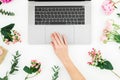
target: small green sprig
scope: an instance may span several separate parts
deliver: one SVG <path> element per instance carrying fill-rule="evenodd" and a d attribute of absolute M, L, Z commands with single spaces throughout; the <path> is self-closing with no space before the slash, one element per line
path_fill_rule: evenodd
<path fill-rule="evenodd" d="M 19 61 L 19 57 L 22 55 L 18 53 L 20 52 L 16 51 L 16 55 L 13 55 L 13 58 L 11 64 L 12 64 L 11 69 L 9 73 L 10 74 L 12 74 L 16 71 L 18 71 L 18 66 L 17 66 Z"/>
<path fill-rule="evenodd" d="M 2 78 L 0 76 L 0 80 L 8 80 L 9 75 L 10 75 L 16 72 L 17 70 L 18 72 L 18 69 L 19 57 L 22 55 L 20 54 L 19 53 L 17 50 L 15 55 L 13 55 L 13 58 L 11 64 L 12 64 L 11 67 L 10 71 L 7 71 L 5 76 Z"/>
<path fill-rule="evenodd" d="M 8 11 L 1 9 L 0 8 L 0 12 L 2 15 L 13 16 L 16 14 L 13 12 Z"/>
<path fill-rule="evenodd" d="M 118 13 L 117 14 L 120 18 L 120 13 Z"/>
<path fill-rule="evenodd" d="M 59 78 L 59 73 L 60 67 L 59 66 L 55 66 L 55 64 L 52 68 L 52 69 L 54 73 L 52 77 L 52 80 L 57 80 L 58 76 Z"/>

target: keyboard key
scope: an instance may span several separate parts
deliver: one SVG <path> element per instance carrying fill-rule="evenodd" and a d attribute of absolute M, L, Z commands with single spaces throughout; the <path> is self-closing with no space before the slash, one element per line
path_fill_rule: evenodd
<path fill-rule="evenodd" d="M 66 25 L 64 24 L 69 25 L 75 25 L 73 24 L 78 25 L 84 25 L 85 23 L 85 7 L 83 6 L 35 6 L 35 25 Z"/>

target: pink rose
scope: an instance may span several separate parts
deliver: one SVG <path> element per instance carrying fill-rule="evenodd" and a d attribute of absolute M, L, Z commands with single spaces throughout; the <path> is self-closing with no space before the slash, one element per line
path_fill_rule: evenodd
<path fill-rule="evenodd" d="M 0 0 L 2 3 L 8 3 L 12 1 L 13 0 Z"/>
<path fill-rule="evenodd" d="M 112 14 L 115 9 L 114 2 L 111 0 L 105 0 L 102 5 L 103 6 L 101 6 L 106 15 L 108 15 Z"/>

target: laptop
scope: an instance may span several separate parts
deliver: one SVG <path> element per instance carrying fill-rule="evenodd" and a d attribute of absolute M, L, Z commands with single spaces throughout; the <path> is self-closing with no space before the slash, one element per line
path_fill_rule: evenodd
<path fill-rule="evenodd" d="M 91 43 L 91 0 L 56 0 L 29 0 L 28 3 L 28 42 L 31 44 L 49 44 L 51 41 L 50 35 L 54 32 L 58 32 L 65 35 L 69 44 L 87 44 Z"/>

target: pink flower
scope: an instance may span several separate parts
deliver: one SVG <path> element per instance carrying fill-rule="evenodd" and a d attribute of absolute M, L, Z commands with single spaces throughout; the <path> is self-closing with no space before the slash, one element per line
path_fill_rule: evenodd
<path fill-rule="evenodd" d="M 107 40 L 107 36 L 103 34 L 100 38 L 101 41 L 106 41 Z"/>
<path fill-rule="evenodd" d="M 92 62 L 88 62 L 89 65 L 92 65 L 94 63 Z"/>
<path fill-rule="evenodd" d="M 12 1 L 13 0 L 0 0 L 2 3 L 8 3 Z"/>
<path fill-rule="evenodd" d="M 102 5 L 103 6 L 101 6 L 106 15 L 108 15 L 112 14 L 115 9 L 114 2 L 111 0 L 105 0 Z"/>
<path fill-rule="evenodd" d="M 37 63 L 37 60 L 31 60 L 31 63 Z"/>
<path fill-rule="evenodd" d="M 41 69 L 39 69 L 38 72 L 39 74 L 41 71 Z"/>
<path fill-rule="evenodd" d="M 112 31 L 113 29 L 112 24 L 113 26 L 114 21 L 112 20 L 108 20 L 107 22 L 106 20 L 106 25 L 105 29 L 108 31 Z"/>

